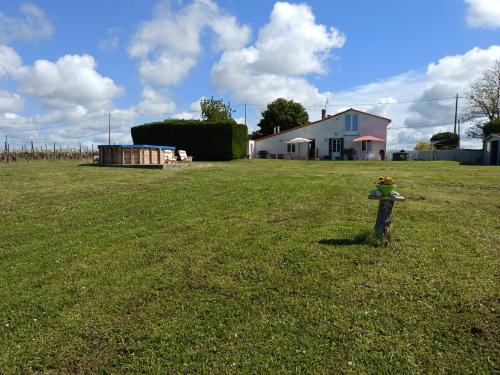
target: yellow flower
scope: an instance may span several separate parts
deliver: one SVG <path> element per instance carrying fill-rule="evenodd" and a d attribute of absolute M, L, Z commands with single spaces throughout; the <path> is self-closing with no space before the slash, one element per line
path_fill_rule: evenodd
<path fill-rule="evenodd" d="M 383 185 L 391 185 L 395 184 L 395 180 L 391 177 L 387 176 L 380 176 L 377 183 Z"/>

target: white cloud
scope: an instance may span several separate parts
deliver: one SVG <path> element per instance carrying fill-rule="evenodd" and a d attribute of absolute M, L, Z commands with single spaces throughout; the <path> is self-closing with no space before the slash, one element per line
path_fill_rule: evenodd
<path fill-rule="evenodd" d="M 335 28 L 317 24 L 311 7 L 305 4 L 293 4 L 281 2 L 276 2 L 274 6 L 268 23 L 261 28 L 256 43 L 252 46 L 235 50 L 225 51 L 220 59 L 214 66 L 212 70 L 212 76 L 215 87 L 220 90 L 232 92 L 237 99 L 262 103 L 268 102 L 278 97 L 282 97 L 298 101 L 305 105 L 321 105 L 325 100 L 333 95 L 329 92 L 322 93 L 303 76 L 310 74 L 326 74 L 325 60 L 330 56 L 332 49 L 342 47 L 346 37 Z"/>
<path fill-rule="evenodd" d="M 216 35 L 216 47 L 220 50 L 229 50 L 241 48 L 249 41 L 251 34 L 250 28 L 246 25 L 240 26 L 238 23 L 236 18 L 227 14 L 221 16 L 217 14 L 219 11 L 215 10 L 214 15 L 208 21 L 208 25 Z"/>
<path fill-rule="evenodd" d="M 142 24 L 133 37 L 128 50 L 130 57 L 139 59 L 139 71 L 144 82 L 151 86 L 167 86 L 179 83 L 195 65 L 201 51 L 201 34 L 206 29 L 212 30 L 215 36 L 215 46 L 220 49 L 230 49 L 241 48 L 248 40 L 250 36 L 250 29 L 246 26 L 240 26 L 234 17 L 230 15 L 211 0 L 194 0 L 192 3 L 177 11 L 171 8 L 170 3 L 163 2 L 155 8 L 153 19 Z"/>
<path fill-rule="evenodd" d="M 447 56 L 434 63 L 429 64 L 426 73 L 427 86 L 418 96 L 418 100 L 427 100 L 435 98 L 454 97 L 457 93 L 463 96 L 473 82 L 480 78 L 482 72 L 500 57 L 500 46 L 492 46 L 487 49 L 474 48 L 461 55 Z M 449 122 L 454 119 L 454 108 L 455 104 L 452 99 L 451 101 L 429 101 L 412 104 L 409 109 L 409 114 L 405 122 L 406 124 L 421 123 L 430 123 Z"/>
<path fill-rule="evenodd" d="M 0 90 L 0 113 L 7 113 L 18 112 L 22 110 L 24 106 L 24 99 L 18 94 Z"/>
<path fill-rule="evenodd" d="M 75 109 L 62 111 L 56 110 L 43 115 L 32 117 L 26 117 L 12 113 L 0 114 L 0 133 L 8 135 L 9 142 L 13 148 L 20 148 L 21 145 L 25 145 L 32 141 L 36 147 L 54 143 L 64 148 L 68 145 L 76 148 L 80 142 L 85 145 L 108 143 L 108 115 L 103 113 L 100 117 L 93 114 L 88 114 L 84 108 L 73 108 Z M 130 127 L 134 125 L 135 114 L 128 110 L 114 110 L 113 113 L 117 115 L 112 117 L 111 126 L 111 141 L 117 143 L 131 143 Z"/>
<path fill-rule="evenodd" d="M 306 4 L 292 4 L 284 2 L 276 2 L 274 6 L 268 23 L 261 29 L 255 47 L 257 55 L 253 64 L 256 70 L 262 72 L 281 75 L 286 74 L 296 75 L 312 73 L 324 74 L 325 70 L 324 62 L 333 48 L 341 48 L 345 42 L 345 36 L 333 27 L 328 28 L 323 25 L 316 24 L 314 15 L 310 6 Z"/>
<path fill-rule="evenodd" d="M 22 66 L 22 60 L 21 58 L 14 49 L 8 46 L 0 44 L 0 79 L 9 76 L 16 76 L 20 73 Z"/>
<path fill-rule="evenodd" d="M 418 140 L 429 140 L 432 134 L 439 132 L 453 130 L 455 103 L 453 98 L 457 93 L 462 97 L 472 82 L 479 78 L 482 72 L 500 57 L 500 46 L 495 45 L 486 49 L 474 48 L 463 54 L 443 57 L 436 62 L 430 63 L 425 71 L 414 71 L 390 78 L 344 91 L 335 93 L 335 103 L 356 104 L 367 104 L 354 107 L 391 118 L 393 123 L 389 126 L 388 139 L 390 149 L 412 149 Z M 466 147 L 482 147 L 478 141 L 465 138 L 465 128 L 462 128 L 462 145 Z M 465 99 L 459 99 L 459 114 L 465 106 Z M 394 103 L 398 101 L 419 101 L 415 103 Z M 347 107 L 333 107 L 335 113 Z M 438 98 L 451 98 L 448 100 L 431 100 Z M 433 124 L 447 124 L 440 126 L 428 126 Z M 372 105 L 368 103 L 383 103 L 376 105 Z"/>
<path fill-rule="evenodd" d="M 21 6 L 20 11 L 23 16 L 22 18 L 16 18 L 7 16 L 0 12 L 0 42 L 6 43 L 15 40 L 33 41 L 39 39 L 48 39 L 53 33 L 54 28 L 42 10 L 33 4 L 26 3 Z"/>
<path fill-rule="evenodd" d="M 39 98 L 43 103 L 50 107 L 59 109 L 77 106 L 81 105 L 93 110 L 109 107 L 113 98 L 123 94 L 124 89 L 116 85 L 111 78 L 102 76 L 96 71 L 97 65 L 93 57 L 89 55 L 65 55 L 54 62 L 43 60 L 37 60 L 33 66 L 26 67 L 22 75 L 21 91 Z"/>
<path fill-rule="evenodd" d="M 113 27 L 109 27 L 107 31 L 106 37 L 100 39 L 98 45 L 99 49 L 105 52 L 111 52 L 115 51 L 118 47 L 120 43 L 120 38 L 119 33 L 121 29 Z"/>
<path fill-rule="evenodd" d="M 63 110 L 55 110 L 48 113 L 34 116 L 33 119 L 34 123 L 41 125 L 47 124 L 62 123 L 68 122 L 85 119 L 85 118 L 89 113 L 85 107 L 81 106 L 76 106 L 71 108 L 67 108 Z"/>
<path fill-rule="evenodd" d="M 150 87 L 145 87 L 142 92 L 142 99 L 138 106 L 135 109 L 137 113 L 146 113 L 161 114 L 175 111 L 175 103 L 166 95 Z"/>
<path fill-rule="evenodd" d="M 187 57 L 181 58 L 163 52 L 156 60 L 152 61 L 147 59 L 141 60 L 139 67 L 139 71 L 142 77 L 145 81 L 155 85 L 156 86 L 168 86 L 180 83 L 184 79 L 196 62 L 194 58 Z"/>
<path fill-rule="evenodd" d="M 95 116 L 103 115 L 112 110 L 112 100 L 123 93 L 124 89 L 116 85 L 111 78 L 103 76 L 97 72 L 97 65 L 93 57 L 89 55 L 66 55 L 54 62 L 46 60 L 38 60 L 31 66 L 23 65 L 21 59 L 13 48 L 0 44 L 0 78 L 8 77 L 19 83 L 19 93 L 32 96 L 43 104 L 48 111 L 42 114 L 31 117 L 26 117 L 20 114 L 24 106 L 24 99 L 18 93 L 0 90 L 0 132 L 9 135 L 9 139 L 18 139 L 18 145 L 30 139 L 35 139 L 41 142 L 52 142 L 57 140 L 61 142 L 65 139 L 69 142 L 79 138 L 90 139 L 93 131 L 106 132 L 106 126 L 107 118 Z M 126 124 L 120 124 L 115 131 L 122 139 L 128 139 L 130 131 L 130 121 Z"/>
<path fill-rule="evenodd" d="M 467 23 L 470 27 L 479 28 L 488 28 L 492 29 L 500 27 L 500 0 L 464 0 L 467 5 L 467 10 L 466 19 Z"/>

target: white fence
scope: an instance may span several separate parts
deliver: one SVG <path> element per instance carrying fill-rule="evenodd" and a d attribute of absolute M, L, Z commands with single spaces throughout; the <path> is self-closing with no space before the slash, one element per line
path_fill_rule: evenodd
<path fill-rule="evenodd" d="M 423 151 L 405 151 L 408 155 L 408 160 L 421 160 L 426 161 L 441 160 L 445 160 L 456 161 L 464 163 L 481 163 L 483 158 L 483 150 L 469 149 L 458 149 L 454 150 L 445 150 Z M 400 151 L 393 150 L 388 152 L 388 159 L 392 161 L 392 154 Z"/>

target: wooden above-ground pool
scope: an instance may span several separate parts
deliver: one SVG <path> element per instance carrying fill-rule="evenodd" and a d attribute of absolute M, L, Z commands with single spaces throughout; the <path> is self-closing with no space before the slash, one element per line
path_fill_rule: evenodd
<path fill-rule="evenodd" d="M 163 166 L 166 162 L 168 160 L 174 156 L 175 147 L 171 146 L 139 145 L 98 145 L 99 155 L 99 165 L 106 166 Z"/>

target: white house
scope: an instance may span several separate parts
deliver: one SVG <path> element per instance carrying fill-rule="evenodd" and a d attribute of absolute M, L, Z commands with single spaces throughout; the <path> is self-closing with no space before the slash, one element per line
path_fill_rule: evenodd
<path fill-rule="evenodd" d="M 483 156 L 484 164 L 489 165 L 500 165 L 500 133 L 493 133 L 489 135 L 484 139 L 483 148 Z"/>
<path fill-rule="evenodd" d="M 344 160 L 350 156 L 354 159 L 362 159 L 377 160 L 381 158 L 381 150 L 386 151 L 387 126 L 391 121 L 390 119 L 351 108 L 345 111 L 332 115 L 327 116 L 325 110 L 322 111 L 322 119 L 305 125 L 286 130 L 255 140 L 252 156 L 257 158 L 266 154 L 276 158 L 297 159 L 315 159 Z M 301 140 L 298 138 L 306 138 Z"/>

